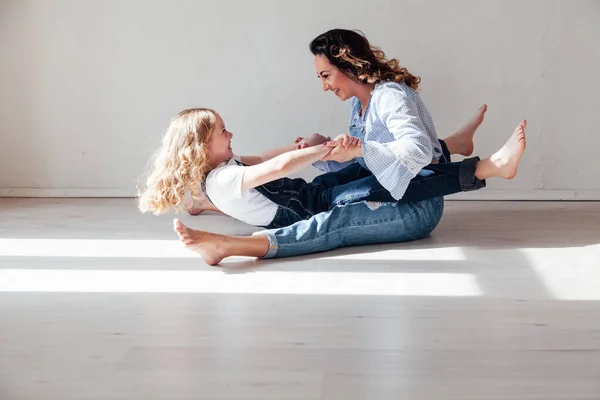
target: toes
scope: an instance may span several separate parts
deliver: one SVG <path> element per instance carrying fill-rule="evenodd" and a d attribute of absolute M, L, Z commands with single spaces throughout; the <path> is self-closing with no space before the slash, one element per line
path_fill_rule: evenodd
<path fill-rule="evenodd" d="M 188 236 L 185 232 L 179 233 L 178 231 L 178 236 L 180 240 L 183 244 L 188 245 L 192 243 L 192 240 L 189 235 Z"/>
<path fill-rule="evenodd" d="M 174 229 L 179 233 L 183 233 L 188 229 L 178 218 L 174 219 Z"/>
<path fill-rule="evenodd" d="M 180 220 L 176 218 L 173 222 L 174 226 L 174 229 L 179 239 L 185 246 L 189 246 L 191 245 L 193 241 L 190 236 L 189 233 L 189 228 L 186 227 Z"/>

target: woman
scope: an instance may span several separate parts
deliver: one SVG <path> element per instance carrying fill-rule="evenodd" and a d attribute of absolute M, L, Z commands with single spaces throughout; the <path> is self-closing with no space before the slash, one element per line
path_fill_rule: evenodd
<path fill-rule="evenodd" d="M 325 162 L 315 164 L 324 170 L 339 171 L 340 176 L 356 176 L 357 180 L 368 178 L 375 179 L 397 199 L 402 198 L 412 180 L 426 167 L 427 175 L 444 174 L 443 164 L 438 164 L 443 154 L 431 117 L 416 90 L 420 80 L 399 65 L 395 59 L 387 60 L 381 50 L 372 47 L 364 36 L 352 31 L 335 29 L 320 35 L 311 42 L 310 48 L 315 58 L 315 66 L 325 91 L 332 91 L 343 101 L 351 99 L 350 134 L 361 139 L 362 145 L 358 152 L 338 146 L 330 152 Z M 256 232 L 252 237 L 238 237 L 219 235 L 191 229 L 175 219 L 175 229 L 181 240 L 187 247 L 199 253 L 209 265 L 218 264 L 224 257 L 236 255 L 268 258 L 291 256 L 329 250 L 345 246 L 408 241 L 426 237 L 435 229 L 443 214 L 443 197 L 435 197 L 427 200 L 404 203 L 379 203 L 359 202 L 342 205 L 286 227 Z M 487 177 L 498 176 L 510 179 L 515 175 L 519 161 L 525 149 L 524 120 L 501 150 L 484 161 L 474 158 L 465 161 L 465 167 L 475 179 L 459 181 L 466 190 L 479 188 Z M 337 179 L 335 174 L 324 174 L 329 179 Z"/>

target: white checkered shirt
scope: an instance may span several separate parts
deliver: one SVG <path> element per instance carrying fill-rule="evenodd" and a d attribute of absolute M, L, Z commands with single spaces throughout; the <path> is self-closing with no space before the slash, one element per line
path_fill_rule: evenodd
<path fill-rule="evenodd" d="M 412 178 L 424 167 L 441 157 L 442 153 L 433 121 L 418 93 L 408 86 L 394 82 L 385 82 L 377 84 L 372 92 L 370 101 L 364 117 L 360 117 L 361 103 L 355 96 L 351 101 L 350 132 L 358 130 L 364 132 L 362 149 L 364 162 L 380 183 L 397 199 L 402 198 Z M 312 165 L 325 172 L 337 171 L 355 162 L 353 160 L 343 163 L 332 161 L 324 162 L 318 161 Z"/>

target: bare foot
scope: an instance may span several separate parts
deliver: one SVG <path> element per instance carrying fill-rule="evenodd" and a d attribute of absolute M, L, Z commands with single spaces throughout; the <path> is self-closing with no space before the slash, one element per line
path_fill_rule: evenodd
<path fill-rule="evenodd" d="M 189 214 L 194 216 L 202 213 L 205 211 L 215 211 L 215 206 L 204 196 L 199 197 L 192 197 L 192 199 L 189 206 L 186 210 Z"/>
<path fill-rule="evenodd" d="M 516 174 L 518 165 L 526 147 L 526 141 L 525 128 L 527 124 L 526 120 L 523 120 L 518 126 L 503 147 L 497 152 L 489 158 L 491 169 L 491 173 L 490 177 L 499 177 L 507 179 L 513 179 Z"/>
<path fill-rule="evenodd" d="M 226 256 L 222 245 L 223 239 L 220 235 L 193 229 L 190 228 L 185 225 L 178 219 L 174 219 L 174 229 L 182 243 L 189 249 L 199 254 L 206 263 L 212 266 L 216 265 Z"/>
<path fill-rule="evenodd" d="M 473 137 L 476 131 L 484 119 L 485 112 L 487 111 L 487 105 L 485 104 L 479 108 L 474 116 L 463 126 L 449 137 L 444 140 L 451 154 L 459 154 L 465 156 L 469 156 L 473 153 L 474 149 Z"/>

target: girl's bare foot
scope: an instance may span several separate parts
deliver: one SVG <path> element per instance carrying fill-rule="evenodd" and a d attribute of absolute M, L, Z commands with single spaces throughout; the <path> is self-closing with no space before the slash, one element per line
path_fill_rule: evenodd
<path fill-rule="evenodd" d="M 476 177 L 480 179 L 486 179 L 492 177 L 498 177 L 506 179 L 512 179 L 515 177 L 520 160 L 526 148 L 526 141 L 525 128 L 528 122 L 524 119 L 518 126 L 503 147 L 497 152 L 490 157 L 477 163 Z"/>
<path fill-rule="evenodd" d="M 178 219 L 174 219 L 174 229 L 182 243 L 189 249 L 199 254 L 206 263 L 213 266 L 219 263 L 226 255 L 224 250 L 225 238 L 220 235 L 193 229 L 190 228 L 185 225 Z"/>
<path fill-rule="evenodd" d="M 209 201 L 207 197 L 202 195 L 201 197 L 193 196 L 187 209 L 186 210 L 189 214 L 194 216 L 202 213 L 205 211 L 215 211 L 219 212 L 219 210 Z"/>
<path fill-rule="evenodd" d="M 449 137 L 444 140 L 451 154 L 459 154 L 465 156 L 469 156 L 473 153 L 474 149 L 473 137 L 476 131 L 484 119 L 485 113 L 487 110 L 487 105 L 485 104 L 479 108 L 474 116 L 463 126 Z"/>

